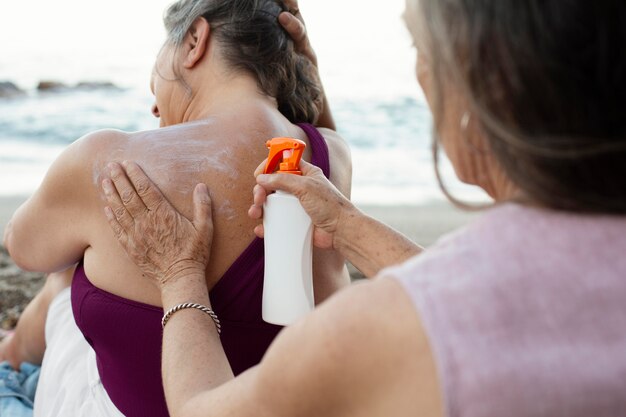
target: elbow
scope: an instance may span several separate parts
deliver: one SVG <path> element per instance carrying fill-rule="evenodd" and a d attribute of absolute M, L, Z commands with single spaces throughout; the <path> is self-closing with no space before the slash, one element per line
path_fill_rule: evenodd
<path fill-rule="evenodd" d="M 31 272 L 36 272 L 30 263 L 29 260 L 26 256 L 22 256 L 19 251 L 15 250 L 15 249 L 11 244 L 9 239 L 9 242 L 5 241 L 4 245 L 10 258 L 17 267 L 24 271 Z"/>
<path fill-rule="evenodd" d="M 13 262 L 21 269 L 25 271 L 35 271 L 32 264 L 32 257 L 28 256 L 27 257 L 28 251 L 19 248 L 19 244 L 15 240 L 15 235 L 13 232 L 12 222 L 9 222 L 5 230 L 3 238 L 3 245 L 9 256 Z"/>
<path fill-rule="evenodd" d="M 170 395 L 170 399 L 166 393 L 166 400 L 168 411 L 170 417 L 188 417 L 193 416 L 193 410 L 189 410 L 188 402 L 180 401 L 173 401 Z"/>
<path fill-rule="evenodd" d="M 206 392 L 201 392 L 186 399 L 182 399 L 179 401 L 173 401 L 167 400 L 167 404 L 170 417 L 209 417 L 218 414 L 216 407 L 211 407 L 210 405 L 211 401 L 207 402 Z M 167 393 L 165 398 L 167 399 Z"/>
<path fill-rule="evenodd" d="M 192 417 L 197 415 L 200 410 L 196 408 L 192 409 L 191 407 L 184 405 L 179 405 L 174 407 L 168 406 L 168 410 L 170 417 Z M 204 416 L 208 415 L 205 412 Z"/>

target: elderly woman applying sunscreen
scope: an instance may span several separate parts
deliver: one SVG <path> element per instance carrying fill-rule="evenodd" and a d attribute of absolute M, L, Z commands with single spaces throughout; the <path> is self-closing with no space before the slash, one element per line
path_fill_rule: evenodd
<path fill-rule="evenodd" d="M 626 302 L 626 170 L 626 131 L 623 120 L 626 86 L 623 81 L 624 54 L 612 53 L 623 45 L 626 7 L 622 1 L 592 2 L 577 0 L 555 3 L 539 1 L 408 0 L 405 18 L 419 53 L 416 73 L 435 118 L 436 147 L 443 146 L 461 180 L 483 187 L 497 203 L 476 221 L 424 251 L 384 225 L 362 214 L 308 163 L 301 166 L 304 176 L 258 175 L 250 216 L 259 217 L 267 193 L 278 188 L 296 195 L 316 226 L 314 242 L 320 248 L 333 248 L 374 279 L 339 292 L 298 323 L 283 330 L 259 365 L 233 379 L 212 317 L 196 309 L 184 309 L 172 314 L 163 331 L 163 380 L 169 409 L 172 416 L 576 416 L 626 416 Z M 193 223 L 176 213 L 136 164 L 126 166 L 129 181 L 115 181 L 117 191 L 108 194 L 107 217 L 118 239 L 160 291 L 165 310 L 187 301 L 211 307 L 202 270 L 209 258 L 211 202 L 205 185 L 196 187 Z M 158 233 L 165 213 L 175 220 L 183 240 L 168 239 Z M 124 204 L 119 196 L 128 193 L 137 197 Z M 164 254 L 157 261 L 146 252 Z M 136 196 L 130 183 L 143 192 Z"/>

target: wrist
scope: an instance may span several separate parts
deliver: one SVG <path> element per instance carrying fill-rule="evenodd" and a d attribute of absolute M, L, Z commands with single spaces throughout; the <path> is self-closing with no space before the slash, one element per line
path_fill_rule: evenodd
<path fill-rule="evenodd" d="M 188 259 L 186 260 L 178 261 L 173 264 L 162 274 L 160 282 L 162 287 L 168 286 L 182 280 L 185 281 L 192 279 L 192 278 L 202 276 L 203 278 L 205 274 L 206 266 L 201 262 Z"/>
<path fill-rule="evenodd" d="M 359 227 L 358 225 L 365 216 L 362 212 L 351 203 L 349 203 L 341 208 L 335 232 L 333 235 L 333 248 L 345 257 L 352 246 L 355 239 L 354 233 Z"/>
<path fill-rule="evenodd" d="M 188 269 L 181 271 L 176 275 L 170 277 L 170 279 L 162 283 L 160 289 L 163 308 L 167 309 L 177 304 L 185 302 L 192 302 L 209 305 L 208 288 L 206 281 L 205 270 L 196 269 Z"/>

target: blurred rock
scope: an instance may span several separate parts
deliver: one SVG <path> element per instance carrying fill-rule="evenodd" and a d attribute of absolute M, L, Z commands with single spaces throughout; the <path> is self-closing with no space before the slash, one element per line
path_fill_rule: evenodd
<path fill-rule="evenodd" d="M 122 89 L 111 82 L 107 81 L 84 81 L 76 84 L 76 89 L 87 90 L 103 89 L 116 90 L 120 90 Z"/>
<path fill-rule="evenodd" d="M 39 91 L 55 91 L 64 90 L 68 89 L 68 86 L 60 82 L 48 80 L 43 80 L 41 81 L 40 81 L 37 87 L 38 92 Z"/>
<path fill-rule="evenodd" d="M 0 84 L 0 98 L 10 98 L 25 95 L 25 91 L 22 90 L 13 83 L 6 81 L 2 81 Z"/>
<path fill-rule="evenodd" d="M 76 91 L 111 90 L 120 91 L 123 89 L 108 81 L 83 81 L 73 86 L 67 85 L 60 82 L 48 80 L 43 80 L 38 83 L 37 90 L 40 92 L 59 92 Z"/>

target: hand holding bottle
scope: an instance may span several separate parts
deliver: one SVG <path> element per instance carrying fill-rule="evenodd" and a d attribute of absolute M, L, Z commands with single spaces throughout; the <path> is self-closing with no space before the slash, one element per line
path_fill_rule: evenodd
<path fill-rule="evenodd" d="M 262 175 L 265 160 L 255 172 L 257 183 L 253 191 L 255 201 L 249 211 L 250 216 L 257 219 L 263 217 L 263 205 L 269 193 L 276 190 L 286 191 L 299 199 L 302 206 L 311 219 L 314 227 L 313 244 L 319 248 L 337 250 L 367 277 L 373 277 L 383 268 L 402 262 L 421 252 L 422 248 L 397 231 L 370 217 L 360 211 L 327 180 L 320 169 L 304 161 L 300 165 L 302 176 L 283 174 Z M 256 236 L 263 237 L 264 233 L 263 226 L 259 225 L 255 229 Z"/>
<path fill-rule="evenodd" d="M 253 191 L 255 201 L 249 211 L 250 217 L 258 219 L 263 217 L 263 206 L 269 193 L 278 190 L 285 191 L 298 197 L 304 209 L 311 218 L 314 226 L 314 245 L 319 248 L 326 249 L 336 248 L 334 240 L 335 234 L 341 226 L 341 221 L 346 218 L 357 215 L 359 212 L 350 201 L 337 190 L 331 182 L 327 179 L 319 168 L 305 161 L 301 161 L 300 166 L 302 176 L 283 174 L 262 175 L 266 162 L 264 160 L 255 172 L 257 183 Z M 263 237 L 264 233 L 263 226 L 259 225 L 254 231 L 259 237 Z"/>

